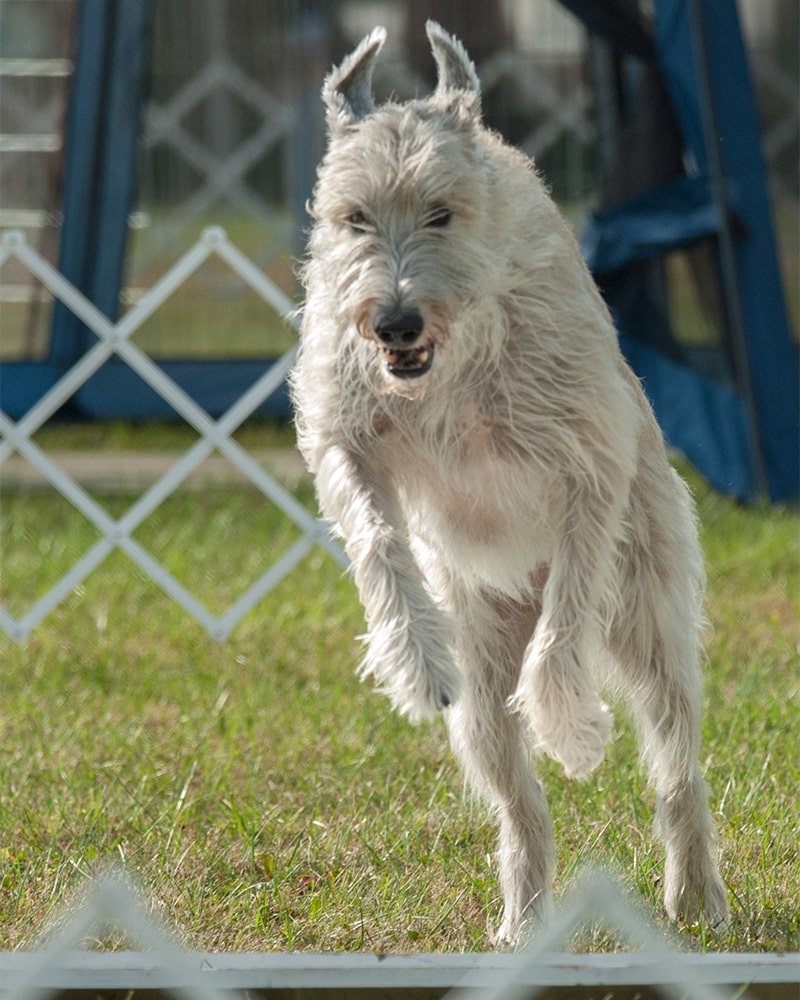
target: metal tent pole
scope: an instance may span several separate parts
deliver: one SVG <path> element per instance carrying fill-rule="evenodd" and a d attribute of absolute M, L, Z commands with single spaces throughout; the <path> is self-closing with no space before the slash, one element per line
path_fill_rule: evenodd
<path fill-rule="evenodd" d="M 77 25 L 77 52 L 68 117 L 63 205 L 64 220 L 59 257 L 59 271 L 111 320 L 117 316 L 128 231 L 128 217 L 134 200 L 140 109 L 150 27 L 150 0 L 127 4 L 124 0 L 81 0 Z M 83 323 L 58 301 L 54 308 L 49 360 L 64 368 L 76 362 L 95 341 Z"/>
<path fill-rule="evenodd" d="M 719 130 L 707 48 L 709 42 L 703 0 L 689 0 L 690 23 L 695 51 L 695 65 L 697 70 L 702 124 L 707 150 L 713 196 L 720 214 L 719 251 L 721 280 L 736 367 L 737 382 L 741 391 L 745 410 L 749 448 L 757 499 L 769 498 L 768 478 L 761 440 L 761 428 L 750 369 L 745 326 L 737 269 L 737 260 L 732 221 L 725 181 L 725 173 L 719 146 Z"/>

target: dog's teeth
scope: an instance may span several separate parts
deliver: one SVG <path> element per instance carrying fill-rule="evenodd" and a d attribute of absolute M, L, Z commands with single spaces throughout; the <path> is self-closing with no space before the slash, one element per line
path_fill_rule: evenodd
<path fill-rule="evenodd" d="M 418 356 L 418 360 L 421 365 L 427 363 L 429 356 L 429 352 L 426 348 L 420 351 Z"/>

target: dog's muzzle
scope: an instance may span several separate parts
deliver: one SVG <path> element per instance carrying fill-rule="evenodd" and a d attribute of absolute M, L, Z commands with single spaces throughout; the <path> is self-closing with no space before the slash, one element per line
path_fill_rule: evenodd
<path fill-rule="evenodd" d="M 424 327 L 423 316 L 417 310 L 400 310 L 378 316 L 373 323 L 374 332 L 386 360 L 388 371 L 394 376 L 400 378 L 411 378 L 418 377 L 429 371 L 433 363 L 434 347 L 432 342 L 426 341 L 419 343 Z"/>

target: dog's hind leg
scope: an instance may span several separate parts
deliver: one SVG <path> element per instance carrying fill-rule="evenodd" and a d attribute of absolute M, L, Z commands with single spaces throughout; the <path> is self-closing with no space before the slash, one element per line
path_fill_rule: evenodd
<path fill-rule="evenodd" d="M 610 632 L 610 650 L 618 667 L 640 737 L 641 749 L 656 796 L 656 823 L 665 846 L 665 905 L 669 916 L 693 922 L 702 916 L 713 926 L 723 925 L 727 918 L 727 894 L 715 863 L 714 828 L 700 767 L 702 684 L 699 656 L 700 649 L 702 569 L 688 497 L 682 483 L 675 481 L 665 496 L 670 516 L 658 517 L 632 497 L 632 521 L 640 527 L 620 550 L 620 606 Z"/>
<path fill-rule="evenodd" d="M 508 708 L 507 701 L 516 684 L 524 650 L 530 637 L 538 610 L 471 592 L 460 596 L 453 609 L 458 635 L 456 641 L 458 662 L 465 677 L 465 689 L 457 705 L 447 713 L 451 744 L 463 768 L 468 785 L 493 807 L 499 820 L 498 867 L 504 902 L 503 921 L 494 938 L 498 944 L 517 944 L 524 938 L 531 918 L 545 919 L 550 912 L 554 857 L 554 839 L 552 825 L 542 787 L 533 774 L 523 720 Z"/>
<path fill-rule="evenodd" d="M 597 626 L 597 610 L 613 572 L 613 554 L 627 485 L 621 470 L 618 484 L 601 489 L 589 483 L 570 482 L 562 528 L 550 564 L 542 598 L 542 613 L 524 663 L 518 686 L 509 704 L 526 719 L 535 737 L 536 747 L 560 762 L 569 777 L 584 777 L 602 762 L 611 732 L 612 716 L 599 698 L 590 655 Z"/>

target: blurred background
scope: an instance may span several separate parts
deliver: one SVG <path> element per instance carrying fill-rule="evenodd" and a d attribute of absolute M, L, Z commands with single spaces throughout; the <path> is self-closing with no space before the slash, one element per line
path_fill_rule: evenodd
<path fill-rule="evenodd" d="M 235 241 L 291 296 L 297 294 L 290 260 L 303 250 L 306 201 L 323 144 L 319 83 L 331 65 L 377 22 L 390 32 L 375 84 L 379 95 L 405 98 L 432 86 L 433 64 L 424 35 L 425 18 L 434 17 L 463 40 L 484 82 L 486 120 L 537 160 L 557 199 L 579 230 L 585 212 L 602 205 L 610 171 L 609 80 L 621 71 L 612 49 L 556 0 L 508 0 L 499 4 L 448 0 L 161 0 L 147 12 L 148 47 L 142 58 L 141 132 L 124 264 L 123 305 L 134 301 L 210 223 L 222 224 Z M 58 261 L 64 206 L 66 120 L 78 44 L 79 0 L 4 0 L 0 6 L 0 226 L 24 229 L 32 243 L 54 264 Z M 795 0 L 741 0 L 739 5 L 755 85 L 785 283 L 795 327 L 798 313 L 798 6 Z M 256 302 L 237 300 L 234 320 L 204 337 L 196 319 L 204 298 L 227 299 L 237 292 L 211 267 L 194 290 L 154 317 L 136 340 L 155 355 L 249 356 L 282 352 L 292 335 L 283 327 L 266 330 Z M 44 359 L 50 349 L 53 301 L 30 274 L 8 266 L 1 269 L 2 359 Z"/>
<path fill-rule="evenodd" d="M 793 500 L 798 494 L 797 362 L 799 89 L 797 0 L 748 0 L 721 5 L 702 0 L 292 0 L 1 0 L 0 5 L 0 228 L 0 406 L 19 422 L 98 342 L 98 335 L 16 250 L 23 241 L 114 322 L 140 303 L 184 255 L 209 250 L 202 233 L 215 226 L 290 305 L 301 303 L 294 265 L 303 254 L 308 223 L 306 208 L 325 141 L 319 89 L 326 73 L 377 23 L 389 30 L 374 82 L 378 100 L 425 95 L 436 82 L 424 24 L 431 17 L 461 38 L 479 69 L 486 122 L 533 157 L 579 237 L 589 264 L 614 314 L 624 353 L 643 381 L 668 442 L 691 461 L 715 488 L 743 499 Z M 139 321 L 130 340 L 216 420 L 297 340 L 294 326 L 267 304 L 244 271 L 212 252 Z M 176 420 L 174 405 L 113 356 L 49 413 L 62 421 Z M 254 412 L 287 423 L 291 416 L 285 385 Z"/>

